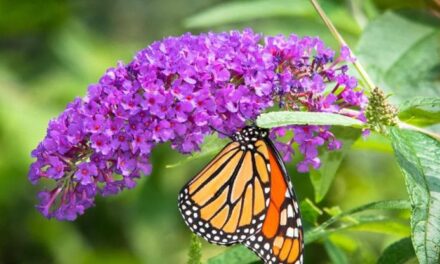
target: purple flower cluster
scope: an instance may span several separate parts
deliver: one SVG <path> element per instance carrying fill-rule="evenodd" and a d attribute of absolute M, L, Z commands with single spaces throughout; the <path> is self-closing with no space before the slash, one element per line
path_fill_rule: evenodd
<path fill-rule="evenodd" d="M 365 100 L 362 91 L 356 89 L 357 81 L 347 74 L 347 66 L 337 66 L 349 57 L 343 55 L 334 60 L 334 52 L 326 47 L 318 38 L 292 36 L 288 38 L 281 36 L 263 38 L 249 30 L 224 33 L 209 33 L 196 36 L 188 34 L 178 37 L 170 37 L 155 43 L 140 51 L 130 63 L 125 65 L 121 63 L 107 71 L 98 83 L 90 86 L 84 99 L 78 98 L 71 102 L 60 116 L 50 122 L 45 138 L 31 154 L 37 160 L 31 165 L 29 176 L 31 182 L 36 183 L 43 179 L 51 179 L 55 187 L 39 193 L 40 203 L 37 208 L 47 217 L 55 217 L 61 220 L 73 220 L 93 204 L 96 195 L 113 195 L 126 188 L 134 188 L 136 178 L 151 173 L 150 154 L 155 145 L 165 142 L 171 142 L 171 147 L 183 153 L 189 153 L 198 150 L 205 136 L 216 131 L 231 134 L 245 126 L 246 120 L 252 120 L 269 107 L 278 106 L 283 109 L 343 113 L 362 119 Z M 310 166 L 317 168 L 319 164 L 317 147 L 327 143 L 328 149 L 338 149 L 340 144 L 325 126 L 294 126 L 273 129 L 273 137 L 281 136 L 290 128 L 295 135 L 285 143 L 276 142 L 286 161 L 292 156 L 292 143 L 297 143 L 305 158 L 298 166 L 298 171 L 307 171 Z"/>

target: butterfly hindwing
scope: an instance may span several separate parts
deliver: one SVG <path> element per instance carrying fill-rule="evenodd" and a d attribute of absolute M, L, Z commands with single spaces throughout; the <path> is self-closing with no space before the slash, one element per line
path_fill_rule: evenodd
<path fill-rule="evenodd" d="M 179 208 L 186 223 L 192 231 L 203 237 L 211 243 L 230 245 L 241 242 L 258 232 L 262 227 L 269 198 L 269 181 L 266 161 L 259 152 L 248 149 L 242 149 L 240 143 L 232 142 L 225 147 L 211 162 L 182 189 L 179 196 Z"/>
<path fill-rule="evenodd" d="M 296 263 L 303 263 L 303 232 L 298 205 L 295 194 L 292 188 L 291 182 L 280 156 L 271 142 L 268 139 L 266 142 L 268 147 L 270 164 L 271 193 L 269 206 L 267 212 L 261 231 L 244 242 L 245 245 L 252 250 L 267 264 Z"/>

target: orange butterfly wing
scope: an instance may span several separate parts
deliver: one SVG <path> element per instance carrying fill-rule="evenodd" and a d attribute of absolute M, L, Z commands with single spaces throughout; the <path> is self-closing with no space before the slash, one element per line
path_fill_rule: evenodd
<path fill-rule="evenodd" d="M 281 158 L 272 143 L 267 137 L 267 131 L 254 127 L 249 127 L 238 133 L 233 142 L 229 143 L 205 168 L 184 186 L 179 195 L 179 208 L 186 223 L 193 232 L 205 238 L 208 242 L 225 245 L 241 243 L 251 249 L 266 263 L 302 263 L 303 247 L 303 233 L 299 210 L 289 177 Z"/>
<path fill-rule="evenodd" d="M 201 236 L 211 243 L 230 245 L 244 241 L 249 237 L 259 232 L 263 224 L 266 210 L 269 200 L 269 177 L 267 172 L 260 174 L 257 167 L 266 165 L 260 153 L 242 149 L 239 143 L 233 142 L 225 147 L 203 170 L 184 186 L 179 195 L 179 208 L 186 223 L 192 231 Z"/>

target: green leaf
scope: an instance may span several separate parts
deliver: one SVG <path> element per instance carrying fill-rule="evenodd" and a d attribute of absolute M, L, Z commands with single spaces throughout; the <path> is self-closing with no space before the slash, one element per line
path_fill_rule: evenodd
<path fill-rule="evenodd" d="M 380 257 L 377 262 L 377 264 L 387 264 L 391 263 L 396 264 L 402 264 L 415 257 L 415 254 L 414 249 L 411 242 L 411 238 L 407 237 L 400 240 L 392 244 L 386 248 Z"/>
<path fill-rule="evenodd" d="M 356 237 L 348 233 L 333 233 L 327 238 L 331 240 L 331 242 L 346 252 L 355 252 L 359 247 L 359 245 Z"/>
<path fill-rule="evenodd" d="M 305 200 L 301 201 L 300 205 L 301 213 L 302 220 L 303 220 L 311 224 L 312 224 L 316 225 L 318 216 L 323 214 L 322 213 L 322 212 L 313 202 L 306 198 Z"/>
<path fill-rule="evenodd" d="M 393 153 L 393 150 L 389 138 L 383 135 L 373 131 L 371 131 L 371 134 L 366 138 L 361 137 L 352 145 L 352 149 L 355 150 L 374 151 L 378 152 Z"/>
<path fill-rule="evenodd" d="M 405 177 L 407 188 L 412 206 L 411 226 L 412 228 L 412 239 L 418 260 L 422 263 L 440 263 L 440 151 L 440 142 L 422 133 L 395 128 L 391 128 L 390 132 L 395 155 L 402 171 Z"/>
<path fill-rule="evenodd" d="M 311 243 L 317 240 L 326 238 L 338 232 L 345 231 L 354 231 L 369 232 L 399 236 L 406 236 L 410 234 L 409 228 L 404 224 L 388 218 L 384 216 L 368 215 L 357 219 L 351 216 L 349 218 L 352 222 L 345 222 L 333 228 L 329 228 L 325 229 L 318 227 L 314 229 L 310 230 L 306 230 L 305 235 L 305 244 Z"/>
<path fill-rule="evenodd" d="M 259 127 L 268 128 L 291 125 L 334 125 L 345 126 L 360 127 L 364 124 L 359 120 L 342 115 L 332 113 L 314 112 L 283 111 L 279 111 L 277 112 L 271 112 L 262 114 L 258 117 L 256 122 Z"/>
<path fill-rule="evenodd" d="M 332 131 L 338 140 L 342 141 L 342 148 L 339 150 L 331 151 L 325 150 L 320 155 L 321 163 L 321 167 L 317 170 L 311 170 L 310 175 L 311 181 L 315 191 L 315 202 L 320 202 L 324 198 L 328 191 L 333 181 L 337 171 L 342 161 L 348 152 L 354 142 L 360 137 L 361 133 L 358 129 L 335 127 Z"/>
<path fill-rule="evenodd" d="M 239 245 L 227 250 L 223 253 L 217 256 L 211 258 L 206 262 L 209 264 L 245 264 L 252 263 L 258 261 L 259 261 L 259 259 L 252 251 L 248 249 L 244 246 Z"/>
<path fill-rule="evenodd" d="M 312 17 L 314 13 L 312 6 L 305 0 L 298 1 L 294 6 L 291 1 L 286 0 L 276 1 L 271 1 L 263 0 L 261 1 L 248 1 L 225 3 L 220 4 L 203 12 L 189 18 L 184 23 L 186 27 L 209 27 L 237 22 L 248 21 L 253 19 L 283 16 L 301 16 Z"/>
<path fill-rule="evenodd" d="M 434 125 L 435 124 L 440 123 L 440 97 L 434 97 L 436 98 L 428 97 L 416 97 L 418 98 L 411 99 L 404 102 L 399 106 L 399 118 L 409 123 L 424 126 Z"/>
<path fill-rule="evenodd" d="M 396 210 L 409 209 L 410 205 L 408 201 L 404 200 L 388 200 L 386 201 L 380 201 L 371 203 L 358 207 L 346 211 L 332 217 L 324 222 L 319 226 L 305 233 L 305 243 L 307 244 L 327 236 L 336 230 L 326 229 L 338 221 L 349 216 L 350 220 L 353 216 L 355 214 L 369 210 Z M 344 226 L 345 229 L 350 226 Z M 357 223 L 350 225 L 353 226 Z M 378 220 L 384 220 L 382 218 Z"/>
<path fill-rule="evenodd" d="M 329 239 L 325 239 L 324 242 L 324 247 L 332 263 L 336 263 L 341 264 L 349 263 L 345 254 L 343 250 L 342 250 L 338 247 Z"/>
<path fill-rule="evenodd" d="M 338 206 L 334 206 L 330 207 L 324 207 L 323 210 L 324 212 L 333 217 L 334 216 L 336 216 L 342 213 L 342 209 Z"/>
<path fill-rule="evenodd" d="M 368 25 L 359 41 L 357 49 L 358 60 L 365 66 L 378 86 L 394 93 L 398 98 L 407 98 L 413 96 L 440 96 L 440 80 L 438 77 L 440 73 L 440 62 L 438 59 L 440 56 L 440 28 L 438 20 L 434 19 L 427 13 L 411 11 L 413 12 L 388 12 L 379 17 Z"/>
<path fill-rule="evenodd" d="M 397 221 L 394 219 L 389 220 L 382 217 L 382 220 L 377 220 L 364 218 L 362 219 L 357 219 L 359 223 L 347 229 L 351 230 L 367 232 L 386 234 L 394 235 L 399 236 L 406 236 L 410 235 L 410 228 L 408 223 L 404 223 L 400 221 Z"/>
<path fill-rule="evenodd" d="M 222 3 L 199 13 L 189 18 L 184 21 L 185 26 L 190 28 L 197 27 L 210 27 L 224 25 L 230 23 L 247 22 L 251 20 L 262 19 L 268 19 L 276 17 L 290 17 L 305 18 L 308 20 L 317 20 L 320 18 L 316 14 L 314 9 L 307 0 L 297 0 L 294 2 L 287 0 L 258 0 L 256 1 L 241 1 L 226 3 Z M 362 31 L 347 9 L 331 2 L 324 2 L 323 5 L 329 16 L 338 28 L 351 34 L 358 35 Z"/>
<path fill-rule="evenodd" d="M 183 159 L 177 163 L 166 165 L 166 168 L 173 168 L 187 163 L 194 160 L 206 157 L 212 156 L 219 152 L 227 143 L 229 139 L 222 139 L 217 136 L 219 135 L 210 135 L 205 138 L 205 139 L 200 151 L 193 154 L 185 159 Z"/>

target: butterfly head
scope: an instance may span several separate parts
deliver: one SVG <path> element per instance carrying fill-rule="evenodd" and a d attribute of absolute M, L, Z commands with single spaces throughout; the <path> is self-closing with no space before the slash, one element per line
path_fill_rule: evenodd
<path fill-rule="evenodd" d="M 256 142 L 256 141 L 267 138 L 269 135 L 269 131 L 268 129 L 260 128 L 256 126 L 246 126 L 241 130 L 233 134 L 232 137 L 233 140 L 240 143 L 240 144 L 245 145 Z"/>

